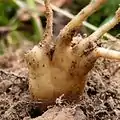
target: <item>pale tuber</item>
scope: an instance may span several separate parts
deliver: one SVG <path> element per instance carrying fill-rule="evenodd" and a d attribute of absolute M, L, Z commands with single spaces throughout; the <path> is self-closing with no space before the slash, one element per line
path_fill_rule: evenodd
<path fill-rule="evenodd" d="M 116 13 L 116 14 L 111 21 L 102 26 L 96 31 L 92 34 L 86 38 L 82 39 L 78 37 L 73 38 L 75 34 L 84 20 L 87 18 L 98 9 L 101 8 L 99 7 L 107 1 L 105 0 L 92 0 L 89 5 L 82 9 L 80 13 L 73 18 L 63 29 L 55 40 L 53 40 L 52 35 L 52 24 L 53 20 L 52 13 L 53 15 L 50 5 L 50 0 L 45 0 L 46 13 L 47 17 L 47 23 L 44 38 L 42 41 L 26 54 L 25 58 L 28 66 L 29 72 L 29 88 L 33 98 L 37 100 L 51 101 L 54 100 L 61 95 L 64 94 L 65 97 L 69 97 L 74 98 L 78 97 L 83 92 L 85 85 L 86 80 L 86 76 L 88 73 L 93 67 L 95 62 L 99 57 L 103 57 L 107 58 L 116 59 L 120 60 L 120 52 L 106 49 L 105 48 L 97 47 L 97 45 L 96 41 L 100 39 L 101 36 L 115 26 L 120 20 L 120 8 Z"/>

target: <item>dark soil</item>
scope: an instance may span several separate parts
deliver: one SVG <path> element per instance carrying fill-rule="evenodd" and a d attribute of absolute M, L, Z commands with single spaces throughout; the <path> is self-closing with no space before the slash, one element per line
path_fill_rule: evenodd
<path fill-rule="evenodd" d="M 46 107 L 44 103 L 37 101 L 33 101 L 30 96 L 28 88 L 28 84 L 27 67 L 26 67 L 22 57 L 20 56 L 23 56 L 19 51 L 19 55 L 18 53 L 10 54 L 6 54 L 0 58 L 0 112 L 0 120 L 28 120 L 32 118 L 37 118 L 34 120 L 119 120 L 120 118 L 120 62 L 111 60 L 102 59 L 102 58 L 97 61 L 94 67 L 87 77 L 87 81 L 85 89 L 83 96 L 81 96 L 79 101 L 77 103 L 73 101 L 73 103 L 69 103 L 63 98 L 58 98 L 55 105 L 50 106 Z"/>

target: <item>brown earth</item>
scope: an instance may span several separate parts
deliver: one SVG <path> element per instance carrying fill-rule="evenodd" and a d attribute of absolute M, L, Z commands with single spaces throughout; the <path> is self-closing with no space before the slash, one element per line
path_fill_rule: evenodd
<path fill-rule="evenodd" d="M 112 60 L 109 60 L 101 58 L 97 61 L 94 67 L 87 77 L 87 81 L 84 93 L 77 102 L 73 101 L 72 103 L 66 102 L 68 101 L 64 99 L 64 96 L 62 96 L 56 100 L 56 104 L 49 106 L 46 107 L 46 104 L 39 101 L 33 101 L 30 96 L 28 88 L 28 80 L 27 71 L 28 71 L 23 59 L 24 53 L 23 51 L 21 52 L 17 50 L 16 52 L 8 54 L 4 54 L 6 55 L 0 57 L 0 112 L 0 120 L 31 120 L 31 118 L 34 120 L 119 120 L 120 118 L 120 62 Z"/>

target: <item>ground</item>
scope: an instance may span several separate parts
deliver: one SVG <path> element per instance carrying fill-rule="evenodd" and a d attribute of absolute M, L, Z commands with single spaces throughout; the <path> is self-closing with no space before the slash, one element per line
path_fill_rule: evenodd
<path fill-rule="evenodd" d="M 113 60 L 109 60 L 101 58 L 97 60 L 95 64 L 93 69 L 92 69 L 87 77 L 87 82 L 85 88 L 85 90 L 83 94 L 77 102 L 74 102 L 70 103 L 65 100 L 64 101 L 64 97 L 60 99 L 60 98 L 57 99 L 56 104 L 49 106 L 46 107 L 45 103 L 43 103 L 39 101 L 33 101 L 30 95 L 28 88 L 28 77 L 27 68 L 23 58 L 25 52 L 24 51 L 20 52 L 20 50 L 17 50 L 16 52 L 8 54 L 8 53 L 1 56 L 0 61 L 0 116 L 0 120 L 29 120 L 32 118 L 40 117 L 34 120 L 63 120 L 61 119 L 68 120 L 115 120 L 120 119 L 120 62 Z"/>
<path fill-rule="evenodd" d="M 28 49 L 32 48 L 34 46 L 32 45 L 23 45 L 22 43 L 22 47 L 13 52 L 8 52 L 6 53 L 2 56 L 0 56 L 0 120 L 32 120 L 30 119 L 37 120 L 119 120 L 120 118 L 120 62 L 114 60 L 110 60 L 101 58 L 97 60 L 94 66 L 94 67 L 89 73 L 86 79 L 87 79 L 85 89 L 83 94 L 78 101 L 68 102 L 68 101 L 64 99 L 64 96 L 59 98 L 56 100 L 54 105 L 48 106 L 44 103 L 39 101 L 35 101 L 31 98 L 28 87 L 28 72 L 24 59 L 24 55 Z M 58 24 L 55 22 L 59 20 L 55 19 L 54 24 Z M 59 30 L 54 30 L 58 32 L 54 34 L 57 35 Z M 115 49 L 120 48 L 120 46 L 116 47 L 118 48 L 112 48 Z M 64 26 L 62 23 L 63 26 L 58 28 L 60 29 Z"/>

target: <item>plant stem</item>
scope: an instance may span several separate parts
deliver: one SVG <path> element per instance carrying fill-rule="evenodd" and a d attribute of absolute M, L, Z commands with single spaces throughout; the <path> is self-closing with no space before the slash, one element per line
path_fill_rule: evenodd
<path fill-rule="evenodd" d="M 65 16 L 71 19 L 73 19 L 75 16 L 67 11 L 61 9 L 52 4 L 51 5 L 52 9 L 57 12 L 60 13 Z M 86 21 L 83 21 L 83 25 L 88 28 L 94 31 L 96 31 L 98 28 L 95 26 Z M 105 32 L 104 36 L 109 39 L 113 41 L 119 40 L 118 39 L 111 35 L 112 34 L 106 33 Z M 41 0 L 34 0 L 38 3 L 44 5 L 44 2 Z"/>
<path fill-rule="evenodd" d="M 102 35 L 103 37 L 103 33 L 104 34 L 114 27 L 115 25 L 119 23 L 118 19 L 115 17 L 117 16 L 113 17 L 113 19 L 108 22 L 100 27 L 93 33 L 88 37 L 90 39 L 94 41 L 94 40 L 98 40 Z"/>
<path fill-rule="evenodd" d="M 44 35 L 44 39 L 47 43 L 48 45 L 49 43 L 50 42 L 51 42 L 53 35 L 53 13 L 52 9 L 50 5 L 50 0 L 45 0 L 46 14 L 46 19 L 47 19 L 45 32 Z"/>
<path fill-rule="evenodd" d="M 66 45 L 70 43 L 74 34 L 79 28 L 84 20 L 85 20 L 96 11 L 100 8 L 100 6 L 104 4 L 106 1 L 107 0 L 93 0 L 84 8 L 70 21 L 63 29 L 58 36 L 59 41 L 58 39 L 58 41 L 60 45 L 64 44 L 62 45 L 66 44 Z"/>
<path fill-rule="evenodd" d="M 97 57 L 102 57 L 110 59 L 113 59 L 120 60 L 120 52 L 118 51 L 108 49 L 100 47 L 96 48 L 93 52 L 93 54 Z"/>

